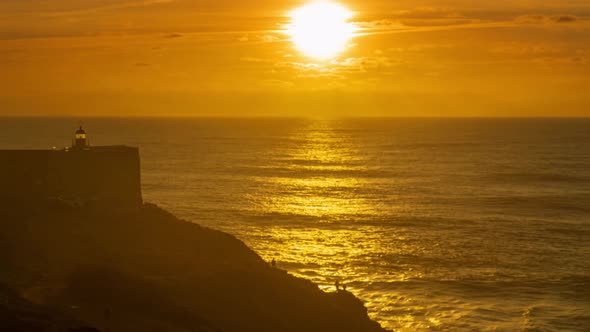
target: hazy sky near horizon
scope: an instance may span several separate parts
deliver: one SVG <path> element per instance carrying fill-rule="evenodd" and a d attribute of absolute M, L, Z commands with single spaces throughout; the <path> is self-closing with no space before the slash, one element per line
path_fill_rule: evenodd
<path fill-rule="evenodd" d="M 0 115 L 83 115 L 264 116 L 334 115 L 339 116 L 590 116 L 590 0 L 583 0 L 399 0 L 357 0 L 337 1 L 355 12 L 352 22 L 360 29 L 346 51 L 331 60 L 321 61 L 306 57 L 295 48 L 284 30 L 289 21 L 289 12 L 310 1 L 277 0 L 127 0 L 0 0 Z"/>

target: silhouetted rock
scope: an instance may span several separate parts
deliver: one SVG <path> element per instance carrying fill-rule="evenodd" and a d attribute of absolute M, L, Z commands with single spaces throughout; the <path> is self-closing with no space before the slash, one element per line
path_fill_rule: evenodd
<path fill-rule="evenodd" d="M 76 320 L 61 313 L 54 309 L 33 304 L 20 297 L 16 292 L 0 285 L 0 332 L 60 332 L 77 331 L 100 332 L 99 330 L 89 327 L 80 327 L 84 325 Z"/>
<path fill-rule="evenodd" d="M 79 328 L 72 328 L 67 331 L 69 332 L 101 332 L 98 329 L 89 327 L 81 327 Z"/>
<path fill-rule="evenodd" d="M 53 204 L 51 208 L 34 209 L 24 213 L 14 213 L 10 208 L 0 209 L 0 281 L 19 291 L 30 301 L 50 307 L 104 331 L 222 331 L 226 332 L 263 331 L 371 332 L 383 331 L 378 324 L 370 320 L 362 303 L 349 292 L 325 293 L 309 281 L 294 277 L 279 269 L 273 268 L 241 242 L 231 235 L 177 219 L 169 213 L 153 205 L 146 204 L 138 211 L 103 211 Z"/>

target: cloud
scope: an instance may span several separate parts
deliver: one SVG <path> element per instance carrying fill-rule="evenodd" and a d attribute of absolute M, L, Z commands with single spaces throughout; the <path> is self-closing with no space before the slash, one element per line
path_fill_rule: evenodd
<path fill-rule="evenodd" d="M 574 23 L 580 20 L 578 17 L 573 15 L 552 15 L 554 16 L 532 14 L 530 15 L 522 15 L 515 18 L 514 21 L 518 23 L 525 24 L 561 24 Z"/>
<path fill-rule="evenodd" d="M 411 9 L 394 11 L 384 15 L 366 15 L 358 17 L 355 23 L 363 33 L 386 33 L 420 31 L 428 29 L 462 28 L 512 27 L 525 24 L 535 25 L 570 24 L 579 22 L 584 20 L 584 16 L 569 14 L 556 13 L 557 9 L 540 8 L 541 13 L 526 13 L 525 8 L 515 7 L 509 7 L 497 10 L 485 10 L 472 7 L 418 7 Z"/>
<path fill-rule="evenodd" d="M 470 17 L 454 8 L 420 7 L 409 10 L 402 10 L 396 11 L 385 16 L 370 17 L 370 16 L 359 17 L 358 21 L 358 25 L 362 28 L 381 29 L 407 27 L 445 26 L 457 25 L 473 23 L 482 20 L 477 17 Z"/>
<path fill-rule="evenodd" d="M 137 1 L 121 2 L 109 4 L 95 3 L 92 1 L 82 2 L 84 5 L 70 9 L 37 11 L 32 12 L 44 17 L 51 17 L 74 16 L 79 15 L 94 14 L 98 12 L 138 8 L 171 3 L 176 0 L 144 0 L 142 1 Z"/>
<path fill-rule="evenodd" d="M 257 63 L 269 63 L 273 62 L 273 60 L 266 58 L 247 57 L 242 57 L 241 56 L 240 61 L 246 62 Z"/>
<path fill-rule="evenodd" d="M 164 36 L 164 38 L 171 39 L 175 38 L 179 38 L 183 36 L 182 34 L 176 33 L 170 33 L 172 34 L 168 34 Z"/>
<path fill-rule="evenodd" d="M 578 19 L 576 16 L 570 15 L 565 15 L 561 16 L 554 16 L 551 18 L 554 22 L 559 23 L 570 23 L 578 21 Z"/>
<path fill-rule="evenodd" d="M 458 11 L 446 8 L 424 7 L 418 7 L 410 10 L 400 10 L 390 13 L 385 16 L 379 15 L 369 15 L 359 16 L 355 23 L 361 30 L 375 30 L 379 31 L 388 30 L 399 30 L 405 27 L 426 26 L 440 26 L 460 24 L 471 23 L 472 20 L 466 17 Z"/>
<path fill-rule="evenodd" d="M 398 11 L 394 13 L 393 17 L 399 19 L 434 19 L 451 18 L 456 19 L 461 18 L 465 18 L 464 14 L 455 9 L 449 8 L 423 7 L 418 7 L 414 9 L 408 10 Z"/>
<path fill-rule="evenodd" d="M 261 31 L 244 34 L 239 36 L 236 40 L 239 42 L 244 43 L 248 42 L 249 43 L 269 43 L 281 41 L 285 39 L 278 33 L 273 34 L 275 31 Z M 235 32 L 229 32 L 235 35 L 241 33 L 237 31 Z"/>
<path fill-rule="evenodd" d="M 296 85 L 293 82 L 284 80 L 272 79 L 268 79 L 259 82 L 259 85 L 263 87 L 270 88 L 280 88 L 287 89 L 292 88 Z"/>
<path fill-rule="evenodd" d="M 376 56 L 356 57 L 350 57 L 331 61 L 327 63 L 311 63 L 303 61 L 279 61 L 274 64 L 272 71 L 273 74 L 279 77 L 294 77 L 298 80 L 304 80 L 308 79 L 319 80 L 330 80 L 342 85 L 347 85 L 352 82 L 359 79 L 365 79 L 378 72 L 383 74 L 390 71 L 392 67 L 398 65 L 394 60 L 382 54 L 376 54 Z"/>
<path fill-rule="evenodd" d="M 425 20 L 403 20 L 399 22 L 403 25 L 410 27 L 426 27 L 447 26 L 464 25 L 468 24 L 479 23 L 479 22 L 474 20 L 468 19 L 437 19 Z"/>

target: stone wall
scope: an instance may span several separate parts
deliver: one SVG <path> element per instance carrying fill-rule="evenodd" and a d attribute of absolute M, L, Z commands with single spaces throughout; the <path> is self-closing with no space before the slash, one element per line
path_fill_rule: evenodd
<path fill-rule="evenodd" d="M 138 207 L 142 204 L 141 190 L 139 150 L 135 148 L 120 146 L 94 147 L 81 150 L 0 150 L 0 200 L 4 202 L 25 203 L 38 200 L 57 199 L 84 205 L 104 205 L 124 207 Z"/>

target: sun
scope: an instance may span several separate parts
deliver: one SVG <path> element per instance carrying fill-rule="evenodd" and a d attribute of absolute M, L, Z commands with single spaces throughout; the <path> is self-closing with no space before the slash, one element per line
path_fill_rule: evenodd
<path fill-rule="evenodd" d="M 315 2 L 299 8 L 290 13 L 291 23 L 287 29 L 287 33 L 291 36 L 291 40 L 300 51 L 307 56 L 321 60 L 324 60 L 332 58 L 346 49 L 355 31 L 354 25 L 348 21 L 353 17 L 353 12 L 339 4 L 331 2 Z"/>

